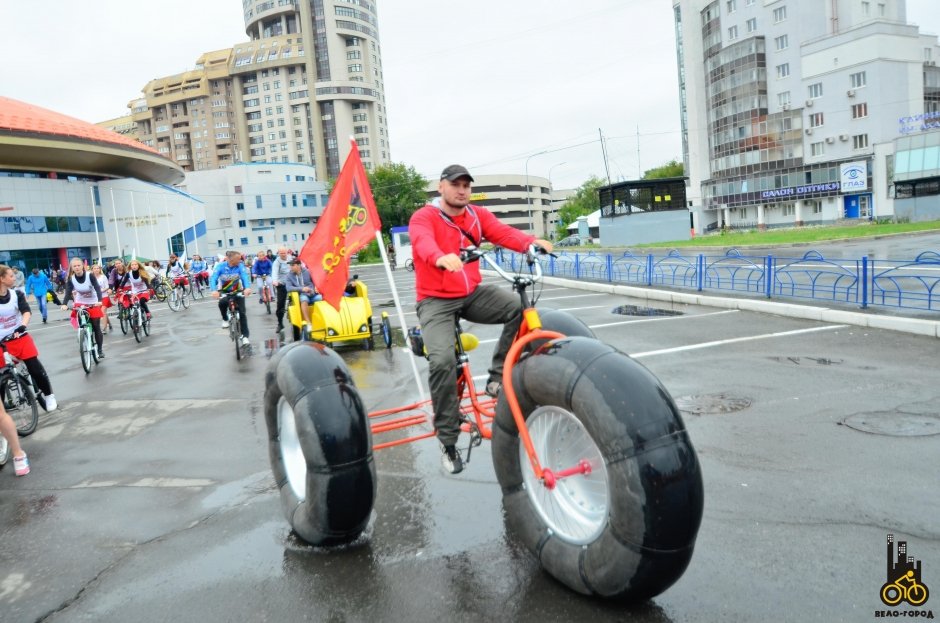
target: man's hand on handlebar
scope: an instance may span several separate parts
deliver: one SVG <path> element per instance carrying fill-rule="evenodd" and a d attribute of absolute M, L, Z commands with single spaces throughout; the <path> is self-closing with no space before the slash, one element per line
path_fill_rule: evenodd
<path fill-rule="evenodd" d="M 551 242 L 547 240 L 543 239 L 537 239 L 532 243 L 541 249 L 541 251 L 546 254 L 550 254 L 553 250 L 553 246 Z"/>
<path fill-rule="evenodd" d="M 463 263 L 459 255 L 452 253 L 440 257 L 436 262 L 436 266 L 450 272 L 456 272 L 463 269 Z"/>

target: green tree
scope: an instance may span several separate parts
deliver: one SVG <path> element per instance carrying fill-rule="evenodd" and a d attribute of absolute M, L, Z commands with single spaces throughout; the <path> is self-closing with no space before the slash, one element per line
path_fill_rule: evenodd
<path fill-rule="evenodd" d="M 378 213 L 383 225 L 386 235 L 392 226 L 406 225 L 411 215 L 427 201 L 427 181 L 413 167 L 400 163 L 391 163 L 377 167 L 368 173 L 369 180 Z"/>
<path fill-rule="evenodd" d="M 574 195 L 570 197 L 558 211 L 559 218 L 556 232 L 559 239 L 568 235 L 567 226 L 571 225 L 580 216 L 586 216 L 600 209 L 598 190 L 601 186 L 605 186 L 607 183 L 594 175 L 580 186 Z"/>
<path fill-rule="evenodd" d="M 644 172 L 642 179 L 646 180 L 677 177 L 681 177 L 685 176 L 683 164 L 674 159 L 662 165 L 648 170 Z"/>

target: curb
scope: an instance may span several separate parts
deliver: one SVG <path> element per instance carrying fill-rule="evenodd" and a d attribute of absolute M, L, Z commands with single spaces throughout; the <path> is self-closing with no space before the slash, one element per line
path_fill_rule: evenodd
<path fill-rule="evenodd" d="M 757 312 L 803 319 L 873 328 L 884 329 L 918 335 L 940 338 L 940 321 L 927 320 L 912 318 L 877 315 L 830 308 L 747 299 L 742 299 L 651 289 L 633 286 L 591 282 L 575 281 L 563 278 L 543 276 L 542 281 L 549 284 L 558 285 L 584 290 L 629 296 L 650 301 L 658 301 Z"/>

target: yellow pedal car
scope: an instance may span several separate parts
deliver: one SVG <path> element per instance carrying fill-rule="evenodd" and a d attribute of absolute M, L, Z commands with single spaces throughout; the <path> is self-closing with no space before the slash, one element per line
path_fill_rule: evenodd
<path fill-rule="evenodd" d="M 369 349 L 374 348 L 372 307 L 367 294 L 367 286 L 354 275 L 347 284 L 345 296 L 341 299 L 339 311 L 324 301 L 315 302 L 310 307 L 311 325 L 305 322 L 302 314 L 298 292 L 289 292 L 287 312 L 292 331 L 294 341 L 305 340 L 321 342 L 330 345 L 339 342 L 361 342 L 364 348 Z M 381 326 L 383 339 L 388 346 L 391 340 L 384 337 L 390 334 L 388 315 L 383 312 Z"/>

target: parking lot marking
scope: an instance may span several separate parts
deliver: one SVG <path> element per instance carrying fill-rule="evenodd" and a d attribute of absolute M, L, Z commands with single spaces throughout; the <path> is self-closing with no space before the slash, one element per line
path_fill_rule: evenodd
<path fill-rule="evenodd" d="M 667 316 L 646 318 L 609 323 L 589 325 L 591 329 L 620 326 L 627 324 L 631 324 L 662 321 L 690 319 L 700 318 L 731 313 L 736 313 L 741 310 L 725 310 L 701 314 L 681 316 Z"/>
<path fill-rule="evenodd" d="M 640 358 L 706 348 L 763 339 L 797 335 L 843 328 L 847 328 L 847 325 L 834 325 L 789 331 L 728 339 L 671 348 L 630 354 L 631 358 Z"/>

